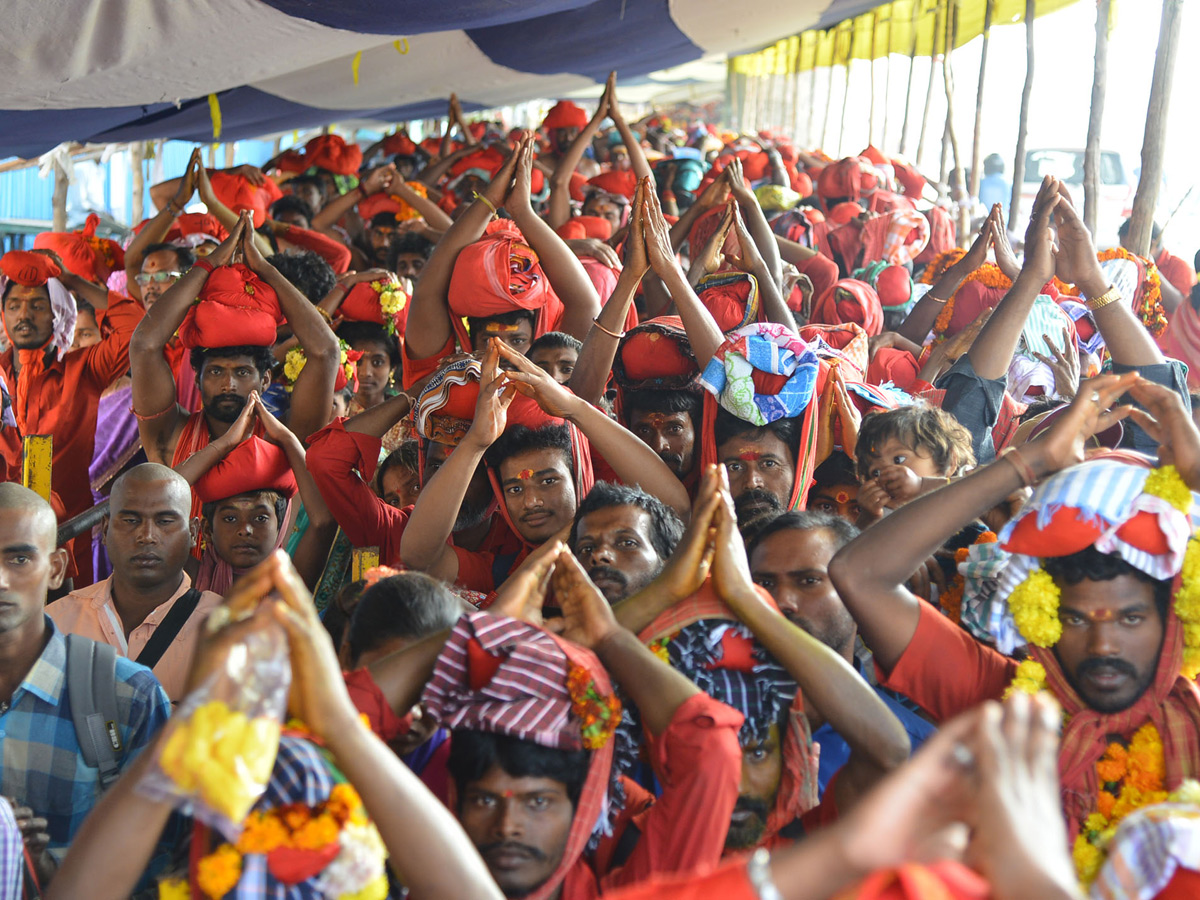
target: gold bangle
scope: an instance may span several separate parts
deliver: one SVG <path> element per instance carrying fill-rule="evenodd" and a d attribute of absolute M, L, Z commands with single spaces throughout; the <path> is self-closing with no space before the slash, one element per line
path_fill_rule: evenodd
<path fill-rule="evenodd" d="M 593 319 L 593 325 L 604 333 L 618 340 L 622 340 L 625 336 L 625 332 L 615 333 L 599 323 L 598 319 Z"/>
<path fill-rule="evenodd" d="M 483 203 L 491 210 L 492 218 L 498 217 L 498 211 L 496 206 L 485 196 L 476 191 L 472 193 L 475 199 Z"/>
<path fill-rule="evenodd" d="M 1116 285 L 1110 285 L 1108 289 L 1101 295 L 1093 299 L 1087 299 L 1086 304 L 1087 308 L 1093 312 L 1122 299 L 1122 295 Z"/>

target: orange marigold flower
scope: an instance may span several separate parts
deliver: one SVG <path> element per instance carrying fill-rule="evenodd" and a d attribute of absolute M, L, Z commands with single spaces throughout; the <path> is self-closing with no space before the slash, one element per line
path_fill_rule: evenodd
<path fill-rule="evenodd" d="M 197 885 L 204 894 L 212 900 L 219 900 L 232 890 L 240 880 L 242 865 L 242 858 L 235 848 L 228 844 L 223 844 L 213 852 L 200 859 L 197 869 Z"/>
<path fill-rule="evenodd" d="M 1097 799 L 1097 811 L 1106 818 L 1111 818 L 1112 813 L 1116 803 L 1116 797 L 1108 791 L 1103 790 L 1099 792 Z"/>
<path fill-rule="evenodd" d="M 292 838 L 293 846 L 299 849 L 315 850 L 323 848 L 338 840 L 339 829 L 336 821 L 329 814 L 323 814 L 309 820 L 304 826 L 294 832 Z"/>
<path fill-rule="evenodd" d="M 1103 758 L 1098 761 L 1096 766 L 1098 775 L 1101 783 L 1108 784 L 1113 784 L 1118 783 L 1125 777 L 1126 771 L 1125 761 L 1119 760 L 1105 759 Z"/>

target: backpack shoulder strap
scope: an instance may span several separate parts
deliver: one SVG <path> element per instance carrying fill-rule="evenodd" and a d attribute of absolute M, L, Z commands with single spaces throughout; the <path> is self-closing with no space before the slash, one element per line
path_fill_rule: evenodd
<path fill-rule="evenodd" d="M 135 661 L 140 664 L 152 669 L 156 665 L 196 608 L 201 597 L 201 591 L 193 587 L 178 598 L 157 627 Z"/>
<path fill-rule="evenodd" d="M 105 790 L 120 776 L 117 761 L 123 751 L 119 725 L 116 691 L 116 650 L 109 645 L 93 641 L 78 635 L 67 635 L 67 685 L 74 729 L 86 764 L 99 769 L 100 789 Z"/>

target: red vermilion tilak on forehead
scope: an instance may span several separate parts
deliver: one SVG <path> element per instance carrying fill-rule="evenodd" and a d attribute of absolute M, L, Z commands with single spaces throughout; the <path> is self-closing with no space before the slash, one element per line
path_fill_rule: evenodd
<path fill-rule="evenodd" d="M 533 478 L 534 474 L 534 470 L 528 468 L 523 470 L 522 470 L 517 474 L 517 478 L 524 480 L 529 480 Z"/>
<path fill-rule="evenodd" d="M 647 422 L 654 427 L 658 428 L 668 423 L 669 419 L 667 415 L 660 413 L 651 413 L 646 416 Z"/>
<path fill-rule="evenodd" d="M 486 330 L 507 333 L 517 332 L 521 329 L 519 324 L 513 324 L 491 323 Z"/>
<path fill-rule="evenodd" d="M 743 449 L 737 454 L 737 458 L 743 461 L 751 462 L 758 461 L 762 456 L 761 452 L 749 449 Z"/>
<path fill-rule="evenodd" d="M 840 504 L 846 504 L 850 499 L 848 492 L 844 491 L 838 491 L 835 496 L 836 502 Z"/>

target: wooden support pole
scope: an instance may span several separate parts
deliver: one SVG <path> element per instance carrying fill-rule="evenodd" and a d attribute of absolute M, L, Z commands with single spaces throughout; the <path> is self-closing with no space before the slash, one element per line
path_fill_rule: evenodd
<path fill-rule="evenodd" d="M 22 484 L 49 502 L 51 490 L 53 447 L 53 439 L 51 435 L 26 435 L 23 440 L 22 467 Z"/>
<path fill-rule="evenodd" d="M 821 136 L 820 149 L 828 153 L 827 149 L 827 141 L 830 112 L 832 104 L 834 73 L 834 62 L 831 58 L 831 63 L 829 69 L 827 94 Z"/>
<path fill-rule="evenodd" d="M 1133 204 L 1129 233 L 1126 239 L 1128 249 L 1137 254 L 1147 256 L 1151 245 L 1153 221 L 1162 177 L 1163 161 L 1170 96 L 1181 27 L 1183 0 L 1163 0 L 1159 39 L 1147 113 L 1141 158 L 1142 162 L 1140 178 Z"/>
<path fill-rule="evenodd" d="M 876 114 L 876 67 L 878 20 L 877 13 L 873 11 L 871 15 L 871 44 L 870 51 L 871 57 L 869 63 L 870 93 L 868 130 L 868 145 L 873 146 L 875 142 L 874 137 L 874 129 Z"/>
<path fill-rule="evenodd" d="M 845 128 L 847 108 L 849 104 L 850 84 L 850 69 L 851 59 L 848 57 L 845 62 L 845 82 L 841 115 L 840 119 L 837 157 L 841 158 L 844 154 Z"/>
<path fill-rule="evenodd" d="M 1085 146 L 1084 167 L 1084 224 L 1092 235 L 1096 234 L 1100 188 L 1100 139 L 1106 91 L 1107 66 L 1108 24 L 1111 0 L 1097 0 L 1096 38 L 1094 61 L 1094 72 L 1087 138 Z"/>
<path fill-rule="evenodd" d="M 815 107 L 817 99 L 817 68 L 815 56 L 814 57 L 814 63 L 811 71 L 809 105 L 806 134 L 805 137 L 805 146 L 811 149 L 815 146 Z"/>
<path fill-rule="evenodd" d="M 924 155 L 929 114 L 932 101 L 936 67 L 937 47 L 942 34 L 946 0 L 941 0 L 936 10 L 933 41 L 930 59 L 930 69 L 916 157 L 915 162 L 919 168 Z"/>
<path fill-rule="evenodd" d="M 69 184 L 67 172 L 56 159 L 54 165 L 54 175 L 55 179 L 52 196 L 52 229 L 57 232 L 64 232 L 67 228 L 67 211 L 66 207 Z"/>
<path fill-rule="evenodd" d="M 953 113 L 954 107 L 954 87 L 952 63 L 952 52 L 957 36 L 957 5 L 952 5 L 948 8 L 946 49 L 943 60 L 943 71 L 947 109 L 946 118 L 946 137 L 952 154 L 953 168 L 951 175 L 951 187 L 958 195 L 955 199 L 958 205 L 957 224 L 958 240 L 960 244 L 966 240 L 970 231 L 970 198 L 967 194 L 962 158 L 955 128 Z"/>
<path fill-rule="evenodd" d="M 1008 231 L 1017 231 L 1017 225 L 1020 220 L 1020 197 L 1024 174 L 1029 108 L 1034 75 L 1034 25 L 1036 10 L 1035 0 L 1026 0 L 1025 18 L 1026 40 L 1026 57 L 1027 69 L 1022 93 L 1018 127 L 1018 134 L 1013 169 L 1012 190 L 1008 221 Z"/>
<path fill-rule="evenodd" d="M 144 169 L 143 164 L 146 145 L 143 141 L 137 141 L 130 145 L 131 193 L 131 220 L 135 223 L 141 222 L 144 217 Z"/>
<path fill-rule="evenodd" d="M 971 197 L 977 197 L 979 193 L 981 159 L 982 155 L 981 132 L 986 74 L 991 28 L 993 17 L 995 0 L 986 0 L 983 36 L 975 108 L 970 176 L 969 193 Z"/>
<path fill-rule="evenodd" d="M 891 63 L 892 21 L 890 14 L 887 23 L 887 42 L 885 50 L 885 87 L 883 109 L 883 118 L 880 143 L 880 149 L 885 150 L 887 144 L 888 128 L 888 121 L 890 105 Z"/>
<path fill-rule="evenodd" d="M 908 70 L 904 114 L 902 123 L 899 150 L 901 155 L 906 153 L 908 138 L 911 104 L 912 90 L 914 78 L 918 23 L 919 19 L 918 13 L 922 0 L 913 0 L 910 35 L 910 52 L 908 56 Z"/>

